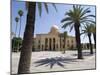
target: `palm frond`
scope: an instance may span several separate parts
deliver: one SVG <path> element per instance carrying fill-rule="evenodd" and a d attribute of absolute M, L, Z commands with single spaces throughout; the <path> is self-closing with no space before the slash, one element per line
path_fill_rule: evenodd
<path fill-rule="evenodd" d="M 73 16 L 75 16 L 75 15 L 72 10 L 69 10 L 69 12 L 67 12 L 64 14 L 72 17 Z"/>
<path fill-rule="evenodd" d="M 96 25 L 94 24 L 90 24 L 91 26 L 91 31 L 92 33 L 96 33 Z"/>
<path fill-rule="evenodd" d="M 91 17 L 95 18 L 95 15 L 88 15 L 81 17 L 81 20 L 86 19 L 90 18 L 89 17 L 93 18 Z"/>
<path fill-rule="evenodd" d="M 91 8 L 85 8 L 87 9 L 83 10 L 83 13 L 82 11 L 80 17 L 84 16 L 86 13 L 90 13 L 92 11 L 88 10 Z"/>
<path fill-rule="evenodd" d="M 76 8 L 74 4 L 73 6 L 73 10 L 76 11 Z"/>
<path fill-rule="evenodd" d="M 70 33 L 74 27 L 73 24 L 70 28 Z"/>
<path fill-rule="evenodd" d="M 82 16 L 82 12 L 84 9 L 82 6 L 80 9 L 80 18 Z"/>
<path fill-rule="evenodd" d="M 19 21 L 19 17 L 15 17 L 15 21 L 18 22 Z"/>
<path fill-rule="evenodd" d="M 71 17 L 67 17 L 63 19 L 60 21 L 63 22 L 70 20 L 68 21 L 72 20 Z"/>
<path fill-rule="evenodd" d="M 64 29 L 68 26 L 69 26 L 74 22 L 68 22 L 64 24 L 63 24 L 62 28 L 64 28 Z"/>
<path fill-rule="evenodd" d="M 44 6 L 47 13 L 49 13 L 48 8 L 48 7 L 47 3 L 44 3 Z"/>
<path fill-rule="evenodd" d="M 39 15 L 41 18 L 42 9 L 42 5 L 39 1 L 38 4 L 38 9 Z"/>
<path fill-rule="evenodd" d="M 23 10 L 20 9 L 18 12 L 19 16 L 23 16 L 23 12 L 24 14 Z"/>
<path fill-rule="evenodd" d="M 42 8 L 42 3 L 40 2 L 37 3 L 38 7 L 39 15 L 41 18 Z M 48 4 L 46 3 L 44 3 L 44 7 L 45 7 L 47 13 L 49 13 L 48 6 Z M 56 11 L 57 11 L 56 5 L 53 3 L 52 4 Z"/>
<path fill-rule="evenodd" d="M 95 21 L 89 19 L 85 19 L 80 21 L 81 23 L 86 22 L 95 23 Z"/>
<path fill-rule="evenodd" d="M 57 11 L 58 11 L 55 4 L 53 2 L 52 4 L 55 9 L 57 13 Z"/>
<path fill-rule="evenodd" d="M 84 39 L 87 35 L 87 31 L 85 30 L 81 30 L 84 32 L 80 33 L 80 35 L 84 35 L 83 38 Z"/>

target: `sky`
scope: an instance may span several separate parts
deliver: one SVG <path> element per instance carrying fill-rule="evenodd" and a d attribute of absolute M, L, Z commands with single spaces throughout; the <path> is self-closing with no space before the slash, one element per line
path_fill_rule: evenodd
<path fill-rule="evenodd" d="M 59 27 L 59 31 L 62 32 L 67 31 L 68 33 L 68 35 L 73 36 L 75 36 L 75 32 L 74 29 L 70 32 L 69 30 L 71 29 L 68 27 L 65 29 L 61 28 L 62 24 L 61 21 L 65 16 L 65 12 L 68 12 L 71 8 L 72 10 L 72 5 L 70 4 L 55 4 L 57 9 L 57 13 L 56 11 L 54 7 L 53 7 L 51 3 L 48 3 L 49 14 L 48 12 L 47 14 L 43 4 L 42 2 L 42 12 L 41 17 L 39 16 L 37 4 L 36 7 L 36 13 L 35 28 L 35 34 L 37 34 L 48 33 L 53 25 L 57 25 Z M 21 28 L 21 37 L 23 37 L 24 32 L 26 24 L 26 20 L 27 10 L 25 4 L 25 2 L 18 1 L 14 0 L 12 0 L 12 7 L 11 5 L 12 11 L 11 15 L 12 21 L 11 28 L 13 33 L 14 31 L 15 33 L 15 25 L 16 27 L 15 17 L 18 16 L 19 18 L 18 11 L 19 10 L 21 10 L 19 9 L 23 10 L 24 13 L 22 17 Z M 91 11 L 91 14 L 95 15 L 95 6 L 84 6 L 82 7 L 87 8 L 89 7 Z M 82 43 L 86 43 L 88 42 L 88 38 L 86 36 L 85 39 L 83 34 L 81 37 L 81 41 Z M 18 35 L 20 23 L 18 23 L 17 33 L 16 34 Z M 92 37 L 92 43 L 94 43 L 93 36 Z"/>

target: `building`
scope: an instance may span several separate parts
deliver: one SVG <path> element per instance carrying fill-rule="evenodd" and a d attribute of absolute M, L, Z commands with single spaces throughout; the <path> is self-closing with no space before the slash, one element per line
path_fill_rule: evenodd
<path fill-rule="evenodd" d="M 46 34 L 47 33 L 43 34 L 36 34 L 35 38 L 34 39 L 34 50 L 39 51 L 41 51 L 46 50 L 44 51 L 48 50 L 55 51 L 64 49 L 68 50 L 66 49 L 72 49 L 76 48 L 76 44 L 75 37 L 71 36 L 68 36 L 67 33 L 65 34 L 67 35 L 65 41 L 64 38 L 64 33 L 60 33 L 59 30 L 59 28 L 55 25 L 54 24 L 51 28 L 50 32 L 49 32 Z M 65 46 L 64 44 L 65 42 Z"/>

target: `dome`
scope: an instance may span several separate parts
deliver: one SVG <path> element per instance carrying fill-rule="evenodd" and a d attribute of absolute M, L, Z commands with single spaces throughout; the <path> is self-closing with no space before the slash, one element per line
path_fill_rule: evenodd
<path fill-rule="evenodd" d="M 52 28 L 59 30 L 59 27 L 57 25 L 53 25 Z"/>
<path fill-rule="evenodd" d="M 50 34 L 58 34 L 59 33 L 59 29 L 57 25 L 54 25 L 51 27 Z"/>

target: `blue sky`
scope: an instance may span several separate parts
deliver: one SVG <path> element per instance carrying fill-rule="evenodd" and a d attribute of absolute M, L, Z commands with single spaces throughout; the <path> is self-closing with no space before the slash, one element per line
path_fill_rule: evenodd
<path fill-rule="evenodd" d="M 42 6 L 43 4 L 42 10 L 42 14 L 40 18 L 38 11 L 38 7 L 36 7 L 36 14 L 35 29 L 35 34 L 42 33 L 47 33 L 51 30 L 50 29 L 53 25 L 57 25 L 59 27 L 59 31 L 62 32 L 67 31 L 68 33 L 68 35 L 75 36 L 74 28 L 70 33 L 69 31 L 69 27 L 65 29 L 62 29 L 61 26 L 61 21 L 64 17 L 65 12 L 70 10 L 71 8 L 72 10 L 72 5 L 64 4 L 56 4 L 57 10 L 59 11 L 56 12 L 53 6 L 51 6 L 53 5 L 49 3 L 48 5 L 49 11 L 48 15 L 45 10 L 43 3 Z M 27 10 L 25 6 L 25 2 L 21 2 L 13 0 L 12 1 L 12 32 L 15 32 L 15 25 L 16 27 L 15 17 L 18 16 L 19 18 L 18 14 L 18 10 L 20 10 L 20 9 L 24 11 L 24 16 L 23 14 L 22 20 L 21 27 L 22 25 L 21 32 L 21 37 L 23 37 L 25 27 L 26 23 L 26 20 Z M 91 13 L 92 14 L 96 15 L 95 14 L 95 6 L 84 6 L 84 8 L 86 8 L 90 7 Z M 83 38 L 84 35 L 82 36 L 81 37 L 82 42 L 88 42 L 88 38 L 87 37 Z M 18 36 L 18 30 L 19 32 L 18 28 L 19 30 L 19 26 L 18 24 L 17 34 Z M 92 37 L 92 39 L 93 44 L 94 42 Z"/>

